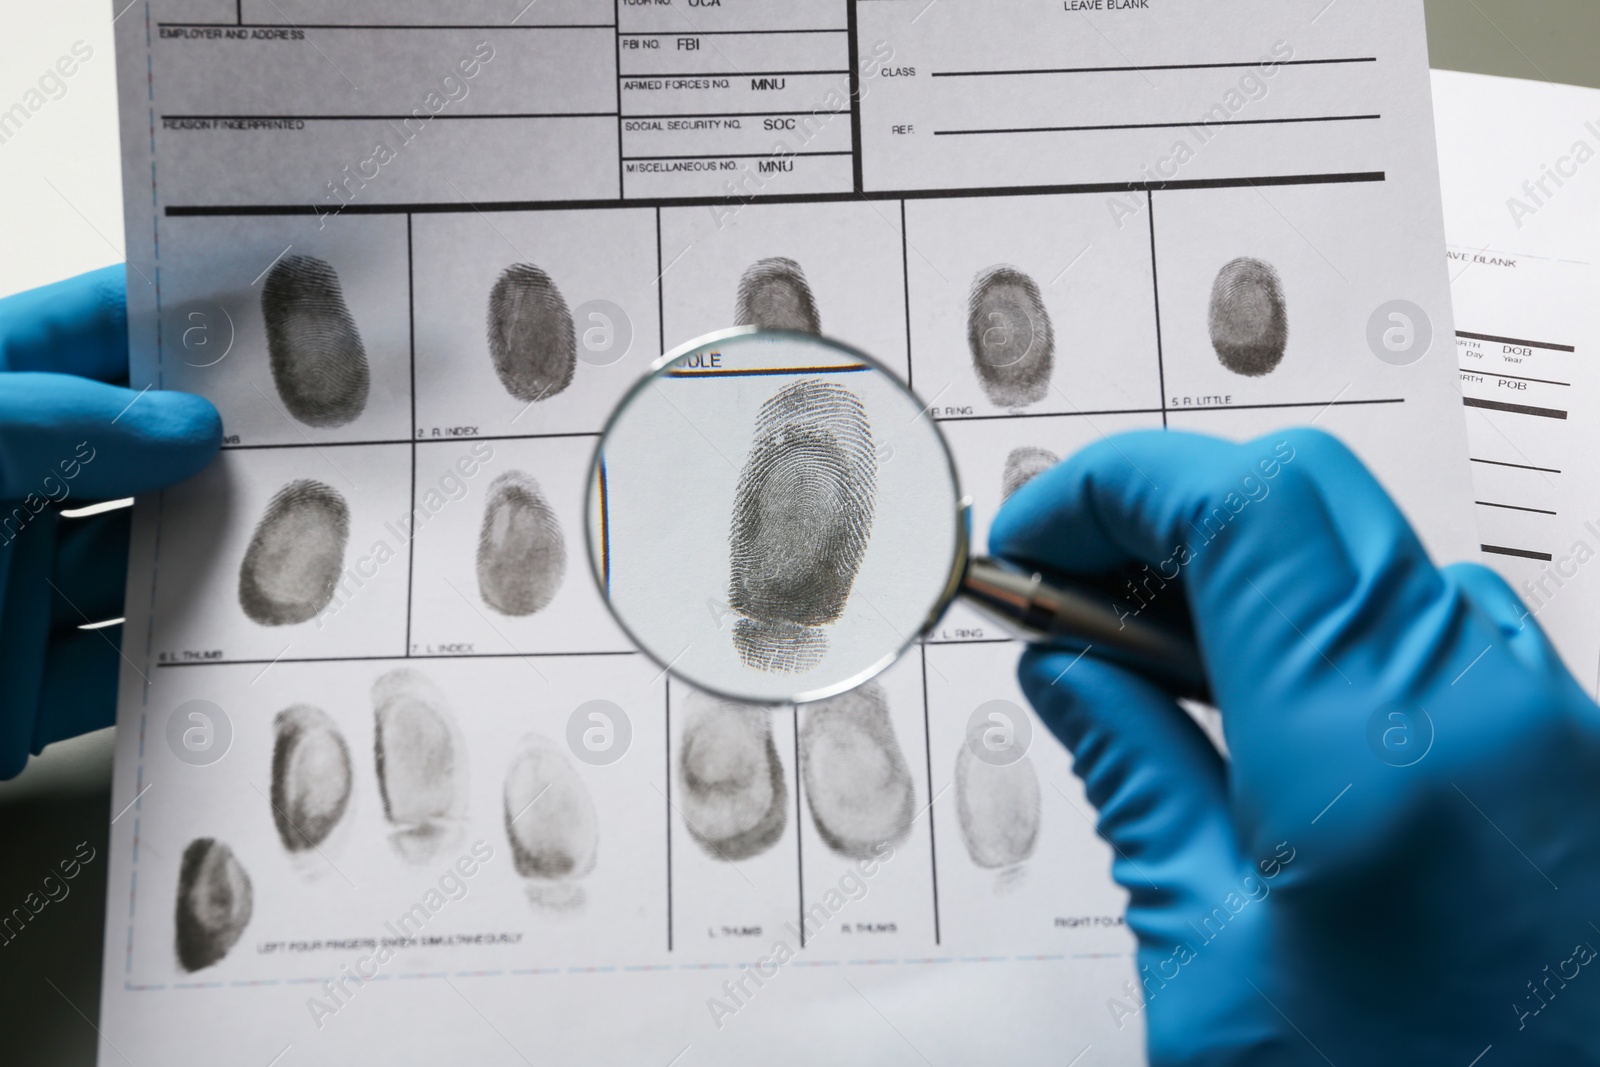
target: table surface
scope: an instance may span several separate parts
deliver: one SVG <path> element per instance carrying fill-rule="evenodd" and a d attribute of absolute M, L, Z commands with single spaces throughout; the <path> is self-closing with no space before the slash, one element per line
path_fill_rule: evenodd
<path fill-rule="evenodd" d="M 8 1064 L 94 1064 L 103 935 L 107 825 L 111 815 L 111 730 L 52 746 L 13 781 L 0 783 L 0 908 L 20 904 L 54 865 L 86 840 L 97 853 L 63 899 L 50 904 L 0 956 L 0 1052 Z M 28 206 L 7 219 L 6 261 L 0 263 L 0 295 L 121 260 L 122 230 L 111 19 L 113 5 L 101 0 L 61 0 L 8 13 L 9 32 L 0 42 L 0 101 L 15 100 L 76 41 L 88 42 L 94 52 L 49 111 L 0 148 L 0 203 Z M 1427 0 L 1431 60 L 1434 67 L 1600 87 L 1600 4 L 1592 0 Z"/>

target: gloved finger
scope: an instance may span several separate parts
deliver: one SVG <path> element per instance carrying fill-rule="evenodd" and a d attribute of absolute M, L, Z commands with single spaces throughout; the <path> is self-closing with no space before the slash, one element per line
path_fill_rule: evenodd
<path fill-rule="evenodd" d="M 1239 858 L 1228 803 L 1227 772 L 1224 761 L 1196 723 L 1165 693 L 1142 677 L 1092 656 L 1034 647 L 1021 658 L 1018 676 L 1025 694 L 1048 727 L 1074 754 L 1074 773 L 1083 781 L 1088 799 L 1099 811 L 1098 831 L 1114 848 L 1113 875 L 1131 894 L 1127 920 L 1140 937 L 1167 948 L 1186 937 L 1182 921 L 1238 885 Z"/>
<path fill-rule="evenodd" d="M 186 393 L 150 390 L 138 392 L 66 374 L 18 373 L 6 376 L 0 392 L 0 501 L 35 500 L 100 500 L 133 495 L 171 485 L 200 471 L 216 453 L 221 442 L 221 421 L 214 407 L 205 399 Z"/>
<path fill-rule="evenodd" d="M 16 775 L 26 763 L 35 730 L 35 719 L 48 643 L 52 591 L 39 577 L 51 573 L 58 515 L 47 508 L 21 528 L 0 535 L 0 780 Z"/>
<path fill-rule="evenodd" d="M 0 372 L 49 371 L 76 375 L 119 384 L 128 380 L 128 345 L 126 319 L 126 269 L 121 263 L 0 299 Z"/>
<path fill-rule="evenodd" d="M 1481 564 L 1463 562 L 1449 565 L 1442 569 L 1443 576 L 1461 588 L 1476 607 L 1488 616 L 1507 640 L 1508 646 L 1531 667 L 1541 672 L 1558 671 L 1563 674 L 1568 673 L 1557 651 L 1530 610 L 1499 574 Z"/>
<path fill-rule="evenodd" d="M 1329 506 L 1328 510 L 1355 565 L 1371 581 L 1388 572 L 1433 576 L 1435 568 L 1406 516 L 1376 477 L 1345 443 L 1320 429 L 1294 427 L 1269 436 L 1270 440 L 1285 442 L 1292 450 L 1296 469 L 1311 476 Z"/>
<path fill-rule="evenodd" d="M 1329 671 L 1305 636 L 1358 587 L 1360 576 L 1339 537 L 1337 526 L 1311 477 L 1293 468 L 1294 449 L 1268 438 L 1242 446 L 1195 434 L 1152 431 L 1115 436 L 1093 445 L 1023 486 L 1001 509 L 991 525 L 990 547 L 999 556 L 1082 575 L 1145 568 L 1109 606 L 1120 616 L 1140 614 L 1150 603 L 1160 602 L 1169 583 L 1179 583 L 1188 597 L 1201 649 L 1216 696 L 1226 704 L 1231 676 L 1241 685 L 1259 682 L 1259 672 L 1267 666 L 1297 680 Z"/>
<path fill-rule="evenodd" d="M 113 725 L 115 721 L 118 676 L 123 661 L 120 651 L 122 629 L 118 626 L 89 631 L 74 630 L 51 641 L 45 661 L 31 751 L 36 754 L 47 744 Z"/>
<path fill-rule="evenodd" d="M 132 508 L 123 509 L 76 519 L 62 518 L 58 527 L 52 582 L 55 598 L 52 627 L 55 632 L 118 617 L 123 614 Z"/>
<path fill-rule="evenodd" d="M 1351 570 L 1336 537 L 1337 528 L 1309 477 L 1287 478 L 1295 451 L 1268 438 L 1242 445 L 1207 436 L 1173 431 L 1139 431 L 1110 437 L 1088 447 L 1022 486 L 1000 509 L 990 527 L 990 549 L 995 555 L 1081 574 L 1106 572 L 1143 564 L 1172 575 L 1216 558 L 1215 546 L 1241 540 L 1239 530 L 1270 527 L 1285 550 L 1335 556 L 1326 562 Z"/>

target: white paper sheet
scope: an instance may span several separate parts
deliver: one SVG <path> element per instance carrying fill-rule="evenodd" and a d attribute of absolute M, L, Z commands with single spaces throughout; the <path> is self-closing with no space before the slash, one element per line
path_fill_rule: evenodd
<path fill-rule="evenodd" d="M 1594 260 L 1600 229 L 1600 90 L 1440 71 L 1433 74 L 1452 287 L 1484 561 L 1506 577 L 1556 644 L 1576 678 L 1592 693 L 1600 692 L 1600 569 L 1590 565 L 1600 550 L 1600 473 L 1586 460 L 1600 438 L 1600 367 L 1593 358 L 1600 343 L 1600 316 Z"/>
<path fill-rule="evenodd" d="M 809 711 L 773 713 L 753 746 L 768 806 L 729 859 L 695 841 L 685 813 L 715 806 L 686 787 L 681 761 L 706 707 L 628 647 L 589 580 L 581 537 L 585 465 L 610 407 L 656 353 L 731 322 L 750 266 L 781 257 L 804 273 L 822 329 L 902 369 L 954 443 L 980 546 L 1008 475 L 1035 450 L 1061 456 L 1120 429 L 1172 427 L 1246 438 L 1307 421 L 1345 436 L 1395 492 L 1440 558 L 1475 552 L 1453 353 L 1420 3 L 1260 0 L 1233 4 L 606 0 L 344 3 L 309 0 L 145 0 L 118 21 L 134 384 L 200 391 L 224 414 L 226 451 L 205 475 L 139 503 L 132 548 L 115 785 L 102 1034 L 103 1062 L 348 1063 L 1140 1062 L 1144 1050 L 1123 903 L 1068 756 L 1026 712 L 1013 673 L 1020 647 L 959 608 L 875 689 L 894 739 L 878 770 L 908 773 L 914 820 L 886 855 L 852 860 L 820 828 L 798 764 Z M 475 560 L 497 479 L 517 470 L 534 481 L 515 514 L 543 562 L 540 610 L 513 616 L 492 606 Z M 1054 334 L 1051 373 L 1019 392 L 980 381 L 969 338 L 1025 275 Z M 576 321 L 571 379 L 537 359 L 514 390 L 494 365 L 492 288 L 516 264 L 511 284 L 541 311 L 547 356 L 555 290 Z M 1033 728 L 1033 749 L 1004 775 L 957 774 L 970 717 L 998 700 Z M 1255 280 L 1220 310 L 1230 360 L 1282 361 L 1256 377 L 1223 366 L 1209 323 L 1215 279 L 1236 259 Z M 998 780 L 1018 813 L 1003 842 L 963 831 Z M 283 560 L 340 567 L 338 596 L 311 607 Z M 519 863 L 510 843 L 528 818 L 546 847 Z M 1286 313 L 1287 343 L 1273 344 L 1272 272 Z"/>

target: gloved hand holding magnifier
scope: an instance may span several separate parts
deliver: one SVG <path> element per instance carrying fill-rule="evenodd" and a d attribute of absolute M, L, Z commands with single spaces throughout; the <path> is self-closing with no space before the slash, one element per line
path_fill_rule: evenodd
<path fill-rule="evenodd" d="M 876 360 L 843 344 L 807 334 L 741 328 L 703 337 L 662 357 L 615 411 L 596 451 L 588 511 L 589 545 L 597 579 L 616 618 L 640 647 L 674 674 L 703 690 L 754 703 L 805 703 L 858 686 L 891 664 L 961 595 L 1030 640 L 1072 639 L 1197 694 L 1205 684 L 1193 642 L 1175 630 L 1145 620 L 1116 618 L 1107 599 L 1062 586 L 1026 566 L 969 556 L 967 508 L 948 447 L 923 402 Z"/>

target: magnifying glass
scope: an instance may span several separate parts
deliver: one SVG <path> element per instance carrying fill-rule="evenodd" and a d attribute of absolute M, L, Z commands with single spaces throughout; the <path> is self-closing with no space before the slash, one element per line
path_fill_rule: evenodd
<path fill-rule="evenodd" d="M 1205 692 L 1205 679 L 1197 651 L 1178 626 L 1115 613 L 1111 596 L 1016 563 L 970 555 L 968 509 L 950 451 L 928 408 L 880 362 L 845 344 L 808 334 L 743 327 L 701 337 L 661 357 L 614 411 L 595 451 L 587 510 L 588 543 L 596 579 L 613 615 L 639 648 L 684 682 L 724 698 L 757 704 L 810 703 L 855 688 L 892 664 L 961 597 L 1025 639 L 1089 646 L 1194 696 Z"/>

